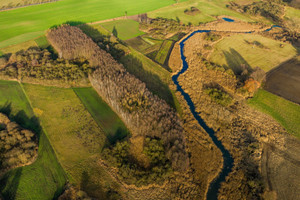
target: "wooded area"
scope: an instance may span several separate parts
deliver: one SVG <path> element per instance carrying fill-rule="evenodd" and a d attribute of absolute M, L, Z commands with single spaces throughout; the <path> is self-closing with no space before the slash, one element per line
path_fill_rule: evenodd
<path fill-rule="evenodd" d="M 163 100 L 154 95 L 146 88 L 145 84 L 132 75 L 127 72 L 123 66 L 115 61 L 112 56 L 100 48 L 78 28 L 64 25 L 60 27 L 52 29 L 47 33 L 48 40 L 58 52 L 60 56 L 66 59 L 75 59 L 79 57 L 84 57 L 89 61 L 90 65 L 97 68 L 89 77 L 93 86 L 99 94 L 113 109 L 121 118 L 134 136 L 147 136 L 153 138 L 160 138 L 163 142 L 166 156 L 172 163 L 172 169 L 183 171 L 189 167 L 189 160 L 185 145 L 185 134 L 180 120 L 175 111 Z"/>
<path fill-rule="evenodd" d="M 0 76 L 1 76 L 7 79 L 16 79 L 24 82 L 37 83 L 41 83 L 47 85 L 57 85 L 70 86 L 68 85 L 77 86 L 88 85 L 88 74 L 93 71 L 94 68 L 89 66 L 87 60 L 82 58 L 67 60 L 56 58 L 54 54 L 50 52 L 46 49 L 42 50 L 37 47 L 32 47 L 24 51 L 23 50 L 13 54 L 9 57 L 8 61 L 3 57 L 0 64 Z"/>

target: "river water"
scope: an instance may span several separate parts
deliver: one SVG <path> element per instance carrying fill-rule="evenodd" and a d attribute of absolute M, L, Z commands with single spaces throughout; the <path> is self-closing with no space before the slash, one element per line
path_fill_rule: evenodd
<path fill-rule="evenodd" d="M 186 58 L 184 55 L 184 43 L 191 37 L 195 34 L 198 33 L 211 32 L 208 30 L 197 30 L 192 33 L 187 37 L 180 42 L 180 52 L 181 58 L 183 65 L 182 69 L 175 75 L 171 78 L 176 86 L 177 86 L 177 90 L 183 95 L 193 115 L 198 122 L 209 135 L 216 146 L 221 150 L 223 158 L 223 167 L 217 178 L 211 182 L 207 193 L 207 199 L 210 200 L 217 200 L 218 195 L 218 191 L 222 182 L 225 181 L 225 177 L 232 171 L 233 163 L 233 159 L 230 154 L 229 151 L 224 148 L 223 144 L 219 141 L 215 135 L 215 134 L 214 130 L 207 126 L 207 125 L 204 121 L 196 111 L 195 106 L 189 95 L 182 88 L 178 81 L 178 77 L 185 72 L 188 68 L 188 63 L 186 62 Z"/>
<path fill-rule="evenodd" d="M 185 92 L 182 87 L 178 82 L 178 78 L 181 74 L 185 73 L 188 68 L 188 64 L 184 55 L 184 46 L 186 41 L 191 38 L 194 34 L 199 33 L 212 32 L 209 30 L 198 30 L 193 32 L 180 42 L 180 54 L 183 66 L 181 70 L 171 78 L 176 86 L 177 86 L 177 90 L 182 94 L 188 105 L 193 115 L 203 129 L 208 133 L 215 145 L 219 148 L 222 153 L 223 159 L 223 166 L 222 170 L 218 175 L 210 184 L 207 194 L 207 200 L 217 200 L 218 196 L 218 191 L 221 185 L 221 183 L 225 181 L 225 177 L 232 171 L 233 165 L 234 160 L 233 159 L 229 152 L 217 138 L 215 134 L 214 130 L 209 127 L 208 126 L 196 111 L 195 106 L 188 93 Z M 278 27 L 281 28 L 281 27 L 277 25 L 273 25 L 272 27 L 265 30 L 265 32 L 270 31 L 274 28 Z M 246 33 L 254 33 L 251 31 L 247 32 L 243 32 Z M 225 18 L 228 19 L 230 18 Z"/>

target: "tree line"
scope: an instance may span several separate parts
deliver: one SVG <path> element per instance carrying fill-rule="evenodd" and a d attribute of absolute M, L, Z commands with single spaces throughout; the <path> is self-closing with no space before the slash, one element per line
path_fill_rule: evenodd
<path fill-rule="evenodd" d="M 67 25 L 62 26 L 49 30 L 47 34 L 48 39 L 52 46 L 56 49 L 60 56 L 66 59 L 75 59 L 79 57 L 83 57 L 88 60 L 90 65 L 96 67 L 96 70 L 89 75 L 90 82 L 99 94 L 121 118 L 134 136 L 141 136 L 161 139 L 163 141 L 166 157 L 171 161 L 173 170 L 185 171 L 189 165 L 189 159 L 186 150 L 185 137 L 185 132 L 183 128 L 182 123 L 174 110 L 166 102 L 150 92 L 146 87 L 146 85 L 134 76 L 128 73 L 123 66 L 116 61 L 112 56 L 103 50 L 78 28 Z"/>

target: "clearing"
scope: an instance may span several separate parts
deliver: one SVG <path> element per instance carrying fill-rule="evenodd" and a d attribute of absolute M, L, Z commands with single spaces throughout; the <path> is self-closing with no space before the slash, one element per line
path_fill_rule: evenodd
<path fill-rule="evenodd" d="M 216 44 L 215 43 L 214 49 L 210 57 L 210 61 L 222 66 L 228 66 L 235 72 L 239 71 L 241 64 L 246 64 L 252 68 L 259 67 L 265 71 L 268 71 L 282 63 L 288 60 L 297 54 L 297 50 L 290 44 L 285 43 L 277 41 L 255 34 L 237 34 L 229 37 L 225 37 Z"/>
<path fill-rule="evenodd" d="M 32 130 L 39 135 L 39 143 L 38 158 L 33 164 L 23 167 L 11 170 L 2 177 L 0 181 L 0 191 L 5 199 L 42 199 L 57 198 L 63 190 L 66 179 L 65 173 L 57 160 L 54 152 L 44 132 L 41 128 L 38 121 L 35 117 L 32 109 L 21 87 L 18 82 L 10 81 L 0 81 L 0 100 L 1 112 L 8 113 L 11 119 L 12 119 L 24 127 Z"/>
<path fill-rule="evenodd" d="M 290 133 L 300 138 L 300 107 L 299 105 L 284 99 L 278 96 L 261 89 L 254 95 L 254 97 L 248 100 L 248 104 L 261 111 L 265 113 L 270 115 L 276 120 Z"/>

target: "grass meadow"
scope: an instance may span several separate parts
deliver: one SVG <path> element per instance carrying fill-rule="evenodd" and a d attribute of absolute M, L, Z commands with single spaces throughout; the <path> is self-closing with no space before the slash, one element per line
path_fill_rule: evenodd
<path fill-rule="evenodd" d="M 109 142 L 104 132 L 97 124 L 75 93 L 71 88 L 66 89 L 64 88 L 48 87 L 28 84 L 24 84 L 24 88 L 31 102 L 48 134 L 49 139 L 56 152 L 58 159 L 65 170 L 71 183 L 77 184 L 79 186 L 90 195 L 99 199 L 106 199 L 104 188 L 109 186 L 114 187 L 109 175 L 105 171 L 97 162 L 99 158 L 103 147 Z"/>
<path fill-rule="evenodd" d="M 284 99 L 278 96 L 261 89 L 254 95 L 254 97 L 248 100 L 248 104 L 253 107 L 269 115 L 270 115 L 276 120 L 290 133 L 300 138 L 300 105 L 294 103 Z"/>
<path fill-rule="evenodd" d="M 26 128 L 33 130 L 39 137 L 39 143 L 38 158 L 33 164 L 11 170 L 2 177 L 0 181 L 0 189 L 1 193 L 5 199 L 42 199 L 40 200 L 57 198 L 63 190 L 64 185 L 66 181 L 66 176 L 64 171 L 57 160 L 54 152 L 44 132 L 41 128 L 38 121 L 35 117 L 34 113 L 21 86 L 18 82 L 10 81 L 0 81 L 0 102 L 1 112 L 9 114 L 10 118 Z"/>
<path fill-rule="evenodd" d="M 121 140 L 126 137 L 129 133 L 129 132 L 124 124 L 118 116 L 101 98 L 96 91 L 92 88 L 73 88 L 74 91 L 87 109 L 93 117 L 94 119 L 106 134 L 108 139 L 111 144 L 114 144 L 116 141 Z"/>
<path fill-rule="evenodd" d="M 197 25 L 200 23 L 204 23 L 216 20 L 216 16 L 227 15 L 243 21 L 248 21 L 250 22 L 254 20 L 246 16 L 232 10 L 226 8 L 226 0 L 190 0 L 165 7 L 149 12 L 149 17 L 154 18 L 158 17 L 169 18 L 179 21 L 186 24 L 191 23 Z M 192 7 L 195 7 L 199 9 L 201 13 L 194 15 L 190 15 L 183 13 L 187 8 L 188 10 Z"/>
<path fill-rule="evenodd" d="M 0 37 L 0 48 L 30 40 L 44 34 L 44 31 L 55 25 L 61 24 L 67 21 L 80 21 L 85 23 L 98 21 L 126 15 L 125 14 L 126 11 L 128 16 L 147 12 L 166 6 L 173 4 L 174 0 L 142 0 L 138 1 L 134 0 L 128 0 L 124 1 L 120 0 L 111 1 L 107 0 L 84 0 L 80 1 L 76 0 L 63 0 L 56 2 L 26 7 L 0 12 L 0 28 L 1 32 Z"/>
<path fill-rule="evenodd" d="M 43 49 L 47 48 L 50 44 L 49 43 L 46 37 L 47 36 L 42 36 L 34 40 L 37 45 L 38 46 Z"/>
<path fill-rule="evenodd" d="M 169 40 L 165 40 L 161 46 L 157 54 L 156 55 L 155 60 L 162 65 L 164 65 L 171 49 L 173 42 L 174 41 Z"/>
<path fill-rule="evenodd" d="M 266 72 L 277 66 L 283 62 L 291 58 L 297 54 L 297 50 L 290 44 L 285 43 L 278 41 L 273 40 L 259 35 L 251 34 L 239 34 L 237 35 L 233 35 L 229 37 L 226 37 L 215 44 L 214 49 L 210 57 L 211 61 L 223 66 L 228 66 L 234 70 L 235 72 L 239 70 L 241 64 L 248 64 L 251 68 L 259 67 Z"/>
<path fill-rule="evenodd" d="M 102 23 L 101 24 L 102 26 L 111 32 L 117 37 L 123 40 L 125 40 L 133 38 L 144 34 L 144 32 L 140 31 L 139 28 L 139 23 L 133 20 L 118 20 L 114 21 Z"/>

